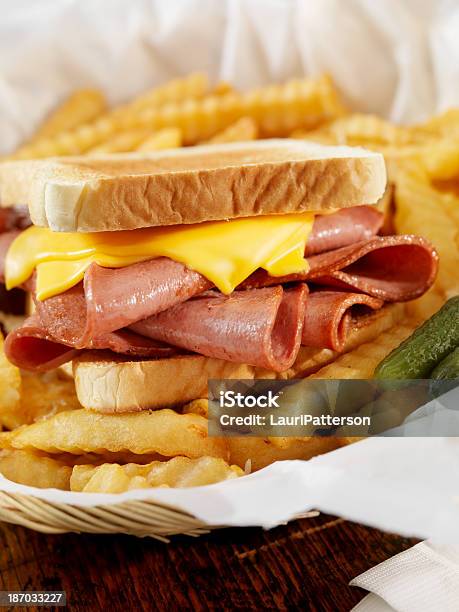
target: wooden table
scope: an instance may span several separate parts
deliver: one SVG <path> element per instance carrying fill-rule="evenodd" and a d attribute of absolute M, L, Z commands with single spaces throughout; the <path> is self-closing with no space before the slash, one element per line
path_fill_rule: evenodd
<path fill-rule="evenodd" d="M 149 539 L 138 539 L 125 536 L 91 536 L 71 534 L 56 536 L 46 536 L 13 526 L 0 525 L 0 556 L 1 590 L 66 590 L 70 610 L 89 612 L 104 611 L 112 612 L 136 610 L 263 610 L 290 610 L 299 608 L 314 611 L 348 611 L 365 595 L 364 591 L 347 585 L 350 580 L 367 569 L 415 544 L 415 540 L 384 533 L 326 515 L 304 519 L 266 532 L 256 528 L 220 530 L 196 539 L 182 536 L 173 539 L 169 545 Z"/>

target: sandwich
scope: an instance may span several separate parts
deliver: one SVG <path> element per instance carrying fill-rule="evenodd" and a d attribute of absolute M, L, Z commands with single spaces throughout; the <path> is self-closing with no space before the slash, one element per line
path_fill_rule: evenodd
<path fill-rule="evenodd" d="M 71 363 L 78 397 L 83 407 L 111 414 L 179 405 L 207 395 L 207 381 L 212 378 L 285 378 L 304 376 L 362 342 L 370 341 L 400 319 L 404 302 L 418 298 L 433 285 L 439 260 L 436 250 L 424 237 L 380 235 L 384 219 L 377 207 L 386 190 L 386 172 L 382 155 L 358 148 L 332 147 L 289 139 L 197 147 L 146 154 L 129 154 L 6 162 L 0 165 L 0 200 L 3 207 L 27 203 L 33 226 L 5 231 L 0 240 L 0 272 L 8 290 L 21 288 L 32 295 L 35 311 L 5 339 L 7 359 L 22 369 L 41 372 Z"/>

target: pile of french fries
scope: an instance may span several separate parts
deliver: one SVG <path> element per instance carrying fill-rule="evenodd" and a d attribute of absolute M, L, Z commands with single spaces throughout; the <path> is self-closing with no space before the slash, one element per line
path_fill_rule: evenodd
<path fill-rule="evenodd" d="M 377 339 L 351 349 L 331 363 L 330 350 L 304 354 L 304 368 L 313 360 L 323 366 L 313 377 L 328 378 L 370 378 L 377 364 L 450 296 L 459 293 L 459 109 L 451 110 L 418 125 L 398 126 L 376 116 L 348 112 L 328 75 L 314 80 L 301 79 L 240 93 L 223 81 L 213 88 L 205 74 L 196 73 L 156 88 L 112 110 L 99 90 L 78 90 L 49 117 L 32 138 L 7 159 L 28 159 L 66 155 L 97 155 L 122 152 L 147 152 L 167 148 L 278 137 L 302 138 L 326 144 L 362 146 L 385 154 L 391 188 L 386 199 L 391 216 L 388 222 L 397 232 L 424 235 L 437 246 L 441 259 L 439 275 L 433 288 L 394 318 Z M 310 453 L 311 439 L 207 438 L 207 401 L 199 399 L 179 409 L 106 416 L 85 410 L 78 404 L 72 379 L 61 372 L 39 376 L 22 373 L 9 363 L 0 350 L 0 424 L 5 431 L 0 434 L 0 472 L 11 480 L 39 487 L 51 487 L 75 491 L 117 493 L 136 488 L 198 486 L 237 477 L 252 469 L 258 469 L 277 459 L 297 458 Z"/>

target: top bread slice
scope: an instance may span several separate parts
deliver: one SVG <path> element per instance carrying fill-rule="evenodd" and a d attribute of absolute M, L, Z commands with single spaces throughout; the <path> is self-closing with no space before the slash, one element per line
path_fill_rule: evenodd
<path fill-rule="evenodd" d="M 50 158 L 42 160 L 13 161 L 0 164 L 0 201 L 2 206 L 21 203 L 28 203 L 33 224 L 64 232 L 89 232 L 127 230 L 145 227 L 197 223 L 212 220 L 223 220 L 250 216 L 324 210 L 376 203 L 383 194 L 386 186 L 386 171 L 382 155 L 359 148 L 326 146 L 306 141 L 283 139 L 252 142 L 200 146 L 143 154 L 137 153 L 99 156 Z"/>

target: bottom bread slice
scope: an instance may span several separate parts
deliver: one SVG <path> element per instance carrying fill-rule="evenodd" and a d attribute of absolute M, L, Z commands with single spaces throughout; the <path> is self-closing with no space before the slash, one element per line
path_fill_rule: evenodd
<path fill-rule="evenodd" d="M 180 405 L 195 399 L 207 397 L 207 385 L 209 379 L 281 379 L 300 378 L 311 374 L 336 359 L 338 354 L 332 350 L 301 347 L 299 354 L 293 367 L 281 373 L 260 369 L 249 365 L 236 363 L 195 355 L 183 355 L 165 359 L 131 361 L 125 358 L 114 358 L 112 353 L 89 351 L 82 353 L 73 363 L 73 371 L 78 398 L 83 407 L 104 413 L 117 413 L 162 408 Z M 369 342 L 402 319 L 404 311 L 403 304 L 393 304 L 373 313 L 359 317 L 353 320 L 344 351 L 347 352 L 364 343 Z"/>

